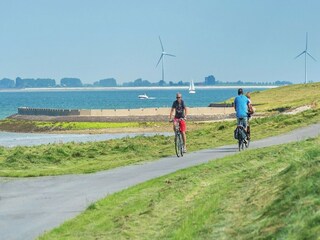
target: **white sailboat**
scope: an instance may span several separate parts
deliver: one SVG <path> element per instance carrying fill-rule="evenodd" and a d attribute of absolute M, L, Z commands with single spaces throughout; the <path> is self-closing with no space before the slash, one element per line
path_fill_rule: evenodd
<path fill-rule="evenodd" d="M 193 80 L 191 80 L 189 88 L 189 93 L 194 94 L 192 93 L 196 93 L 194 84 Z"/>

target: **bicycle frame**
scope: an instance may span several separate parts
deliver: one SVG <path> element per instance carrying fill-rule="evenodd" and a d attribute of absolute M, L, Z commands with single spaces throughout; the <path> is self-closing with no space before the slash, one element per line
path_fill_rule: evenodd
<path fill-rule="evenodd" d="M 240 118 L 240 122 L 238 126 L 237 125 L 238 131 L 238 145 L 239 151 L 244 150 L 244 145 L 247 149 L 249 146 L 249 141 L 250 141 L 248 137 L 249 136 L 247 131 L 245 129 L 243 124 L 243 120 L 242 122 Z M 249 128 L 249 124 L 247 121 L 247 128 Z M 240 132 L 244 132 L 245 136 L 244 138 L 243 134 Z"/>
<path fill-rule="evenodd" d="M 177 157 L 183 156 L 183 144 L 182 135 L 180 129 L 180 121 L 182 121 L 180 118 L 178 121 L 174 121 L 175 138 L 175 149 Z"/>

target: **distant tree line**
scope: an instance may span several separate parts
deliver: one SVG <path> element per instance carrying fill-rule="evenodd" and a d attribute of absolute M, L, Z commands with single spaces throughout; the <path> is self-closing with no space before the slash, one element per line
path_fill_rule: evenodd
<path fill-rule="evenodd" d="M 8 78 L 4 78 L 0 80 L 0 88 L 42 88 L 65 87 L 117 87 L 121 86 L 126 87 L 132 87 L 171 86 L 188 86 L 190 82 L 179 81 L 175 83 L 172 81 L 166 82 L 161 80 L 152 84 L 150 81 L 139 78 L 133 81 L 123 83 L 122 85 L 118 84 L 115 78 L 108 78 L 97 81 L 92 84 L 83 84 L 79 78 L 62 78 L 59 85 L 54 79 L 46 78 L 23 78 L 17 77 L 14 81 Z M 217 81 L 213 75 L 208 75 L 210 76 L 205 77 L 203 82 L 195 82 L 195 86 L 203 86 L 226 85 L 285 85 L 292 84 L 292 82 L 286 81 L 264 82 L 245 82 L 240 80 L 236 82 L 229 82 Z"/>
<path fill-rule="evenodd" d="M 15 86 L 17 88 L 25 88 L 42 87 L 55 87 L 56 85 L 56 83 L 54 79 L 34 79 L 30 78 L 22 79 L 19 77 L 15 79 L 17 80 L 16 81 Z"/>
<path fill-rule="evenodd" d="M 15 81 L 7 78 L 3 78 L 0 82 L 0 88 L 43 88 L 64 87 L 82 87 L 83 85 L 80 79 L 76 78 L 62 78 L 60 81 L 60 85 L 57 85 L 55 80 L 54 79 L 46 78 L 36 78 L 38 79 L 30 78 L 25 78 L 23 79 L 19 77 L 17 77 Z"/>

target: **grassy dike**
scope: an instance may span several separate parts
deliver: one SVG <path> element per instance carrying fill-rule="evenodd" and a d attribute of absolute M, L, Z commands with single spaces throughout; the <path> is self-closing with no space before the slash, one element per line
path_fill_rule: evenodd
<path fill-rule="evenodd" d="M 320 108 L 320 82 L 316 83 L 302 84 L 297 84 L 280 87 L 261 91 L 254 92 L 251 94 L 251 98 L 258 112 L 270 113 L 270 114 L 282 112 L 294 109 L 298 107 L 304 106 L 308 105 L 314 108 Z M 225 102 L 231 103 L 234 99 L 231 99 Z M 244 86 L 244 91 L 246 90 Z"/>
<path fill-rule="evenodd" d="M 116 129 L 137 128 L 156 127 L 161 124 L 144 122 L 138 123 L 140 122 L 54 122 L 22 120 L 9 119 L 5 119 L 0 121 L 0 129 L 5 131 L 24 132 L 41 132 L 64 131 L 72 130 L 76 131 L 89 130 L 112 129 Z"/>
<path fill-rule="evenodd" d="M 122 166 L 155 160 L 167 156 L 174 155 L 173 137 L 155 136 L 153 137 L 140 137 L 111 140 L 99 142 L 55 144 L 30 147 L 0 148 L 0 176 L 11 177 L 23 177 L 70 174 L 90 173 Z M 281 114 L 268 117 L 255 119 L 251 122 L 252 138 L 254 140 L 287 132 L 293 129 L 314 123 L 320 122 L 320 109 L 313 109 L 294 115 L 283 115 Z M 229 122 L 208 123 L 202 123 L 198 130 L 188 132 L 188 151 L 192 151 L 236 143 L 233 137 L 233 132 L 235 125 L 234 121 Z M 171 125 L 168 125 L 168 130 L 171 130 Z"/>
<path fill-rule="evenodd" d="M 320 138 L 255 150 L 249 150 L 236 155 L 223 158 L 209 163 L 179 171 L 175 173 L 152 180 L 112 195 L 93 204 L 83 213 L 59 227 L 39 238 L 43 240 L 48 239 L 155 239 L 320 239 Z"/>

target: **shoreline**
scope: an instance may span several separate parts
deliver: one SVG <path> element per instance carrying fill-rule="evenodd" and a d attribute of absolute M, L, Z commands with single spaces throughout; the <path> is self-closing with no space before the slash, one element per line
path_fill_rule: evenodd
<path fill-rule="evenodd" d="M 150 87 L 73 87 L 65 88 L 67 87 L 45 88 L 33 88 L 11 89 L 0 89 L 0 92 L 42 92 L 40 91 L 48 92 L 53 91 L 51 92 L 68 91 L 105 91 L 138 90 L 176 90 L 174 89 L 181 90 L 188 90 L 190 86 L 171 86 L 165 87 L 154 86 Z M 276 85 L 270 86 L 264 86 L 258 85 L 260 86 L 251 85 L 243 86 L 239 85 L 229 86 L 196 86 L 196 89 L 203 89 L 201 90 L 210 89 L 228 89 L 249 88 L 266 89 L 270 89 L 280 87 Z"/>

